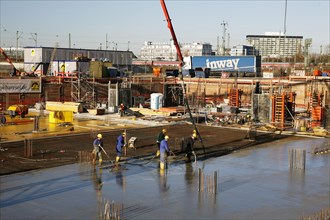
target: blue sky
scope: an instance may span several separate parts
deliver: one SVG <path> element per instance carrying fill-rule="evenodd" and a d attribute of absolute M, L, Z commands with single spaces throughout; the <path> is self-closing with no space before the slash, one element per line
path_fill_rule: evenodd
<path fill-rule="evenodd" d="M 124 0 L 82 1 L 76 0 L 72 1 L 66 0 L 57 1 L 43 0 L 34 1 L 26 0 L 0 0 L 1 47 L 16 47 L 16 32 L 19 31 L 19 47 L 34 46 L 35 42 L 31 33 L 37 33 L 37 46 L 54 46 L 57 41 L 60 47 L 69 47 L 69 32 L 71 36 L 71 46 L 77 48 L 85 48 L 96 49 L 101 47 L 105 49 L 107 34 L 110 49 L 114 48 L 117 43 L 117 50 L 127 50 L 128 48 L 138 55 L 145 41 L 162 42 L 169 42 L 171 36 L 166 24 L 164 14 L 159 0 Z M 217 45 L 217 37 L 222 37 L 223 30 L 222 21 L 228 22 L 227 31 L 230 35 L 229 46 L 245 43 L 246 35 L 263 34 L 267 32 L 279 32 L 284 30 L 285 0 L 188 0 L 166 0 L 166 4 L 179 42 L 185 43 L 198 42 L 210 42 L 215 50 Z M 302 36 L 313 39 L 312 51 L 319 52 L 321 45 L 325 46 L 330 44 L 330 0 L 287 0 L 286 35 Z"/>

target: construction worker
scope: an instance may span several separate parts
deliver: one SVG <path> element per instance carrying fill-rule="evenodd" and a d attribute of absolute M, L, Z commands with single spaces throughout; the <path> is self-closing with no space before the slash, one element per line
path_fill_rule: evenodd
<path fill-rule="evenodd" d="M 166 135 L 162 141 L 160 143 L 160 170 L 165 169 L 165 165 L 167 156 L 168 155 L 166 154 L 170 152 L 170 149 L 168 145 L 169 136 Z"/>
<path fill-rule="evenodd" d="M 184 138 L 182 142 L 182 146 L 181 150 L 186 153 L 185 155 L 187 162 L 191 162 L 191 155 L 194 154 L 193 148 L 194 142 L 197 138 L 197 137 L 196 133 L 193 133 L 190 137 Z"/>
<path fill-rule="evenodd" d="M 118 136 L 116 143 L 116 150 L 117 154 L 116 158 L 116 162 L 119 162 L 121 157 L 122 152 L 122 148 L 125 147 L 125 141 L 126 133 L 124 132 L 122 132 L 122 134 Z"/>
<path fill-rule="evenodd" d="M 101 147 L 103 147 L 103 145 L 102 134 L 97 134 L 97 138 L 93 141 L 93 144 L 94 148 L 92 152 L 93 162 L 94 167 L 96 163 L 96 159 L 98 156 L 99 162 L 100 167 L 102 163 L 102 158 L 101 151 L 102 151 Z"/>
<path fill-rule="evenodd" d="M 123 117 L 125 114 L 126 107 L 125 106 L 122 102 L 119 107 L 120 117 Z"/>
<path fill-rule="evenodd" d="M 159 133 L 156 143 L 157 141 L 157 148 L 158 146 L 157 151 L 158 149 L 157 154 L 158 155 L 159 154 L 160 146 L 161 141 L 164 140 L 165 136 L 167 132 L 166 129 L 161 129 L 163 130 Z"/>
<path fill-rule="evenodd" d="M 5 125 L 6 123 L 6 118 L 4 114 L 5 113 L 0 112 L 0 124 Z M 0 110 L 1 112 L 1 107 Z"/>

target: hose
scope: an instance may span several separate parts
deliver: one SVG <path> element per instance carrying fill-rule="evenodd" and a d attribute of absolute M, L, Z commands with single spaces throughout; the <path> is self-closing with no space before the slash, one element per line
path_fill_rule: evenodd
<path fill-rule="evenodd" d="M 194 156 L 195 161 L 193 162 L 196 163 L 197 162 L 196 155 L 193 150 L 192 153 Z"/>

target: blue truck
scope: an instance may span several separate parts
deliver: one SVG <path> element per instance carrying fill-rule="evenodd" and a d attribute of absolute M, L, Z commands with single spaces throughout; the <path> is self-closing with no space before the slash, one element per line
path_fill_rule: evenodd
<path fill-rule="evenodd" d="M 259 56 L 249 55 L 251 56 L 194 56 L 184 57 L 184 61 L 183 72 L 186 77 L 189 73 L 191 77 L 192 70 L 198 70 L 203 69 L 205 73 L 204 77 L 220 75 L 224 73 L 229 74 L 233 76 L 260 76 L 261 70 L 261 57 Z"/>

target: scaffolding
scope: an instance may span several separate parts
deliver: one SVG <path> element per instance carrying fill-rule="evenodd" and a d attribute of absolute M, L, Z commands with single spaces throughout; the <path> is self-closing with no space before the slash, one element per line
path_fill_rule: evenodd
<path fill-rule="evenodd" d="M 84 107 L 88 109 L 97 107 L 96 106 L 96 95 L 94 87 L 94 81 L 92 85 L 91 85 L 89 81 L 85 78 L 81 78 L 78 74 L 78 78 L 71 79 L 71 96 L 72 100 L 70 101 L 84 103 Z"/>
<path fill-rule="evenodd" d="M 295 98 L 296 94 L 293 92 L 288 93 L 284 92 L 280 94 L 276 94 L 272 95 L 272 118 L 271 120 L 275 127 L 283 129 L 288 125 L 292 126 L 292 122 L 294 121 L 295 105 Z"/>
<path fill-rule="evenodd" d="M 229 105 L 232 106 L 239 108 L 241 107 L 241 99 L 242 93 L 243 93 L 241 89 L 233 88 L 231 90 L 230 88 L 229 95 Z"/>
<path fill-rule="evenodd" d="M 315 91 L 311 93 L 310 92 L 308 96 L 309 98 L 308 107 L 308 111 L 311 118 L 311 127 L 321 126 L 321 123 L 324 117 L 324 107 L 322 106 L 323 100 L 324 95 Z"/>

